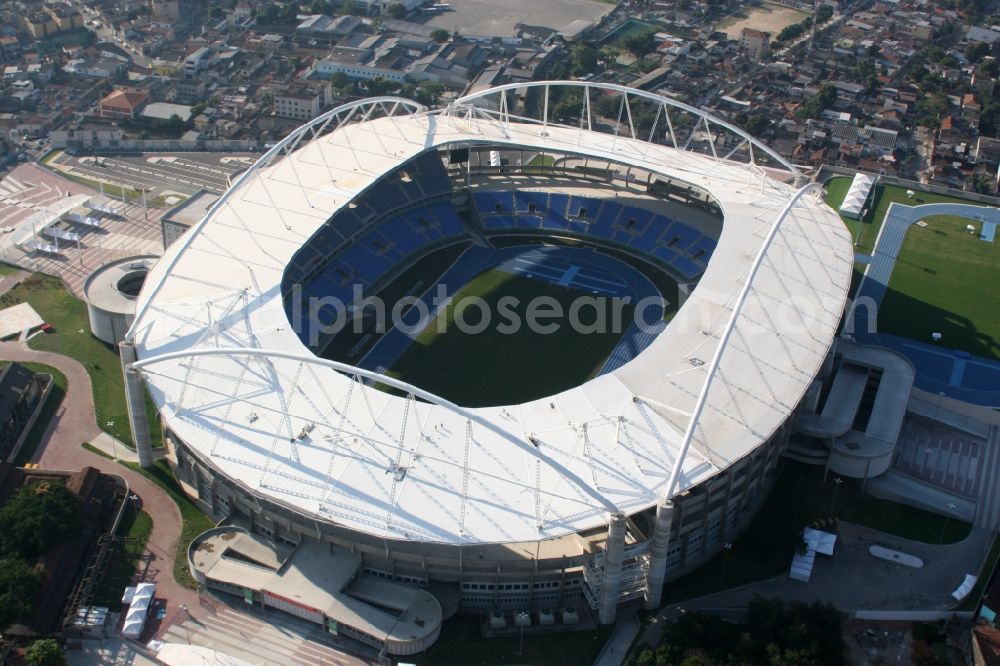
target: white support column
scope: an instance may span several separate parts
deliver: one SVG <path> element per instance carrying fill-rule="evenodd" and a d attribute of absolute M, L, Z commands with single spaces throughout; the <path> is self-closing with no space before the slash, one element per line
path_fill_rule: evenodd
<path fill-rule="evenodd" d="M 598 616 L 599 623 L 604 625 L 613 624 L 616 620 L 620 582 L 624 553 L 626 526 L 626 517 L 622 512 L 611 514 L 609 525 L 606 547 L 604 555 L 604 569 L 599 601 Z"/>
<path fill-rule="evenodd" d="M 119 346 L 125 385 L 126 403 L 129 421 L 140 467 L 148 468 L 154 463 L 151 439 L 145 406 L 142 380 L 139 372 L 131 367 L 137 359 L 134 345 L 128 341 L 122 341 Z"/>
<path fill-rule="evenodd" d="M 656 609 L 660 606 L 665 577 L 667 558 L 670 542 L 670 535 L 674 508 L 672 503 L 669 499 L 661 498 L 657 506 L 650 555 L 650 564 L 647 576 L 644 599 L 645 609 Z"/>

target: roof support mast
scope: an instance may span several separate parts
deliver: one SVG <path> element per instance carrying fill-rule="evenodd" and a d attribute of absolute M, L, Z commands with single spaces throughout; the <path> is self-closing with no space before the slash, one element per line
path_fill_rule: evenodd
<path fill-rule="evenodd" d="M 666 569 L 667 553 L 669 548 L 673 509 L 672 498 L 676 492 L 685 459 L 699 424 L 714 380 L 719 371 L 720 362 L 735 328 L 756 276 L 766 257 L 770 247 L 791 211 L 805 194 L 822 190 L 819 183 L 809 183 L 797 191 L 777 216 L 760 247 L 737 297 L 712 359 L 707 367 L 705 380 L 697 399 L 682 440 L 681 446 L 664 493 L 658 502 L 644 599 L 646 608 L 651 609 L 659 607 L 661 601 Z"/>

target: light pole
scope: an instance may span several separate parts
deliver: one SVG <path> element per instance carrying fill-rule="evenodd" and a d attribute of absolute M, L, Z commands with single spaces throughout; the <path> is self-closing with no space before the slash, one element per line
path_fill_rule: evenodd
<path fill-rule="evenodd" d="M 833 496 L 832 496 L 830 512 L 831 517 L 835 517 L 835 504 L 839 488 L 843 481 L 842 477 L 836 477 L 832 480 L 835 485 Z"/>
<path fill-rule="evenodd" d="M 942 403 L 945 396 L 946 395 L 944 391 L 940 391 L 938 394 L 939 399 L 938 399 L 934 414 L 934 420 L 933 418 L 932 428 L 936 429 L 938 421 L 938 418 Z"/>
<path fill-rule="evenodd" d="M 941 534 L 939 538 L 939 543 L 943 543 L 943 541 L 952 513 L 956 507 L 956 504 L 950 502 L 945 506 L 948 510 L 944 524 L 943 523 Z"/>
<path fill-rule="evenodd" d="M 111 434 L 112 439 L 113 451 L 113 458 L 114 462 L 119 462 L 119 457 L 117 451 L 117 435 Z M 112 420 L 108 420 L 106 424 L 108 428 L 113 428 L 115 422 Z"/>
<path fill-rule="evenodd" d="M 722 565 L 720 573 L 719 586 L 722 587 L 725 575 L 727 561 L 729 552 L 732 548 L 733 544 L 729 542 L 723 543 L 723 558 Z"/>
<path fill-rule="evenodd" d="M 190 646 L 191 642 L 191 636 L 189 627 L 187 625 L 187 621 L 183 622 L 187 638 L 187 642 Z M 182 603 L 179 605 L 179 609 L 184 611 L 185 615 L 187 616 L 187 620 L 190 620 L 191 616 L 186 605 Z"/>

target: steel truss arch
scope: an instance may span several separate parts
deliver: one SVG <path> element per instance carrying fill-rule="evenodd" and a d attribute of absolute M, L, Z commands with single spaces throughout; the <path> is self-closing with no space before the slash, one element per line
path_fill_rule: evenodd
<path fill-rule="evenodd" d="M 512 120 L 546 125 L 553 124 L 549 119 L 549 89 L 555 87 L 584 89 L 584 111 L 587 130 L 592 128 L 591 90 L 621 93 L 625 119 L 633 140 L 646 141 L 636 133 L 627 98 L 634 97 L 677 109 L 698 117 L 706 126 L 711 123 L 737 135 L 747 144 L 759 150 L 788 170 L 798 179 L 806 177 L 801 170 L 768 146 L 742 129 L 714 115 L 668 96 L 617 84 L 560 80 L 506 84 L 481 91 L 456 99 L 447 107 L 446 112 L 454 114 L 474 111 L 496 119 L 505 124 Z M 545 95 L 542 119 L 512 115 L 507 93 L 513 91 L 542 88 Z M 487 99 L 499 95 L 500 100 L 495 111 L 476 106 L 475 102 Z M 672 123 L 668 115 L 664 121 L 676 148 L 681 149 L 676 140 Z M 722 159 L 729 158 L 738 150 L 739 146 Z M 620 111 L 618 122 L 620 126 L 622 120 Z"/>
<path fill-rule="evenodd" d="M 244 171 L 209 209 L 202 219 L 190 228 L 180 239 L 178 248 L 169 259 L 165 267 L 159 270 L 158 280 L 146 286 L 149 290 L 144 301 L 138 305 L 132 324 L 125 336 L 125 340 L 132 341 L 146 312 L 179 259 L 214 216 L 238 191 L 262 170 L 270 166 L 284 154 L 291 153 L 309 132 L 308 143 L 323 135 L 331 124 L 339 120 L 334 130 L 354 120 L 368 120 L 379 110 L 389 116 L 396 115 L 396 111 L 408 109 L 410 114 L 425 112 L 426 107 L 412 100 L 394 96 L 382 96 L 353 101 L 336 107 L 299 126 L 260 157 L 251 167 Z"/>
<path fill-rule="evenodd" d="M 530 442 L 519 439 L 506 430 L 498 427 L 474 412 L 417 387 L 383 374 L 311 355 L 285 351 L 257 348 L 202 348 L 161 354 L 133 362 L 128 368 L 153 374 L 148 368 L 159 363 L 175 360 L 209 356 L 234 356 L 278 358 L 332 369 L 342 374 L 377 381 L 454 412 L 467 420 L 498 435 L 546 465 L 612 514 L 619 512 L 618 507 L 595 488 L 551 458 Z"/>

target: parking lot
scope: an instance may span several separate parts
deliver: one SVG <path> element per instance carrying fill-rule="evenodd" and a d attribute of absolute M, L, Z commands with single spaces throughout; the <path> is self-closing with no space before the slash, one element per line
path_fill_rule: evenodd
<path fill-rule="evenodd" d="M 145 189 L 153 197 L 174 193 L 188 196 L 202 189 L 220 194 L 227 189 L 230 178 L 253 164 L 257 156 L 248 154 L 243 155 L 208 153 L 191 153 L 142 155 L 76 156 L 63 153 L 50 162 L 50 166 L 66 173 L 93 180 L 134 189 Z"/>
<path fill-rule="evenodd" d="M 0 259 L 27 269 L 61 277 L 74 295 L 81 296 L 84 281 L 95 268 L 121 257 L 162 253 L 162 239 L 159 219 L 165 211 L 161 209 L 146 209 L 134 204 L 127 205 L 100 195 L 74 181 L 69 181 L 34 164 L 19 165 L 0 181 L 0 230 L 10 230 L 30 223 L 33 216 L 41 215 L 67 197 L 80 194 L 90 195 L 93 203 L 110 205 L 115 214 L 101 214 L 101 228 L 91 228 L 64 221 L 52 226 L 81 235 L 79 242 L 65 242 L 59 245 L 59 252 L 26 251 L 14 245 L 13 232 L 0 234 Z M 43 234 L 39 238 L 46 241 L 51 239 Z"/>

